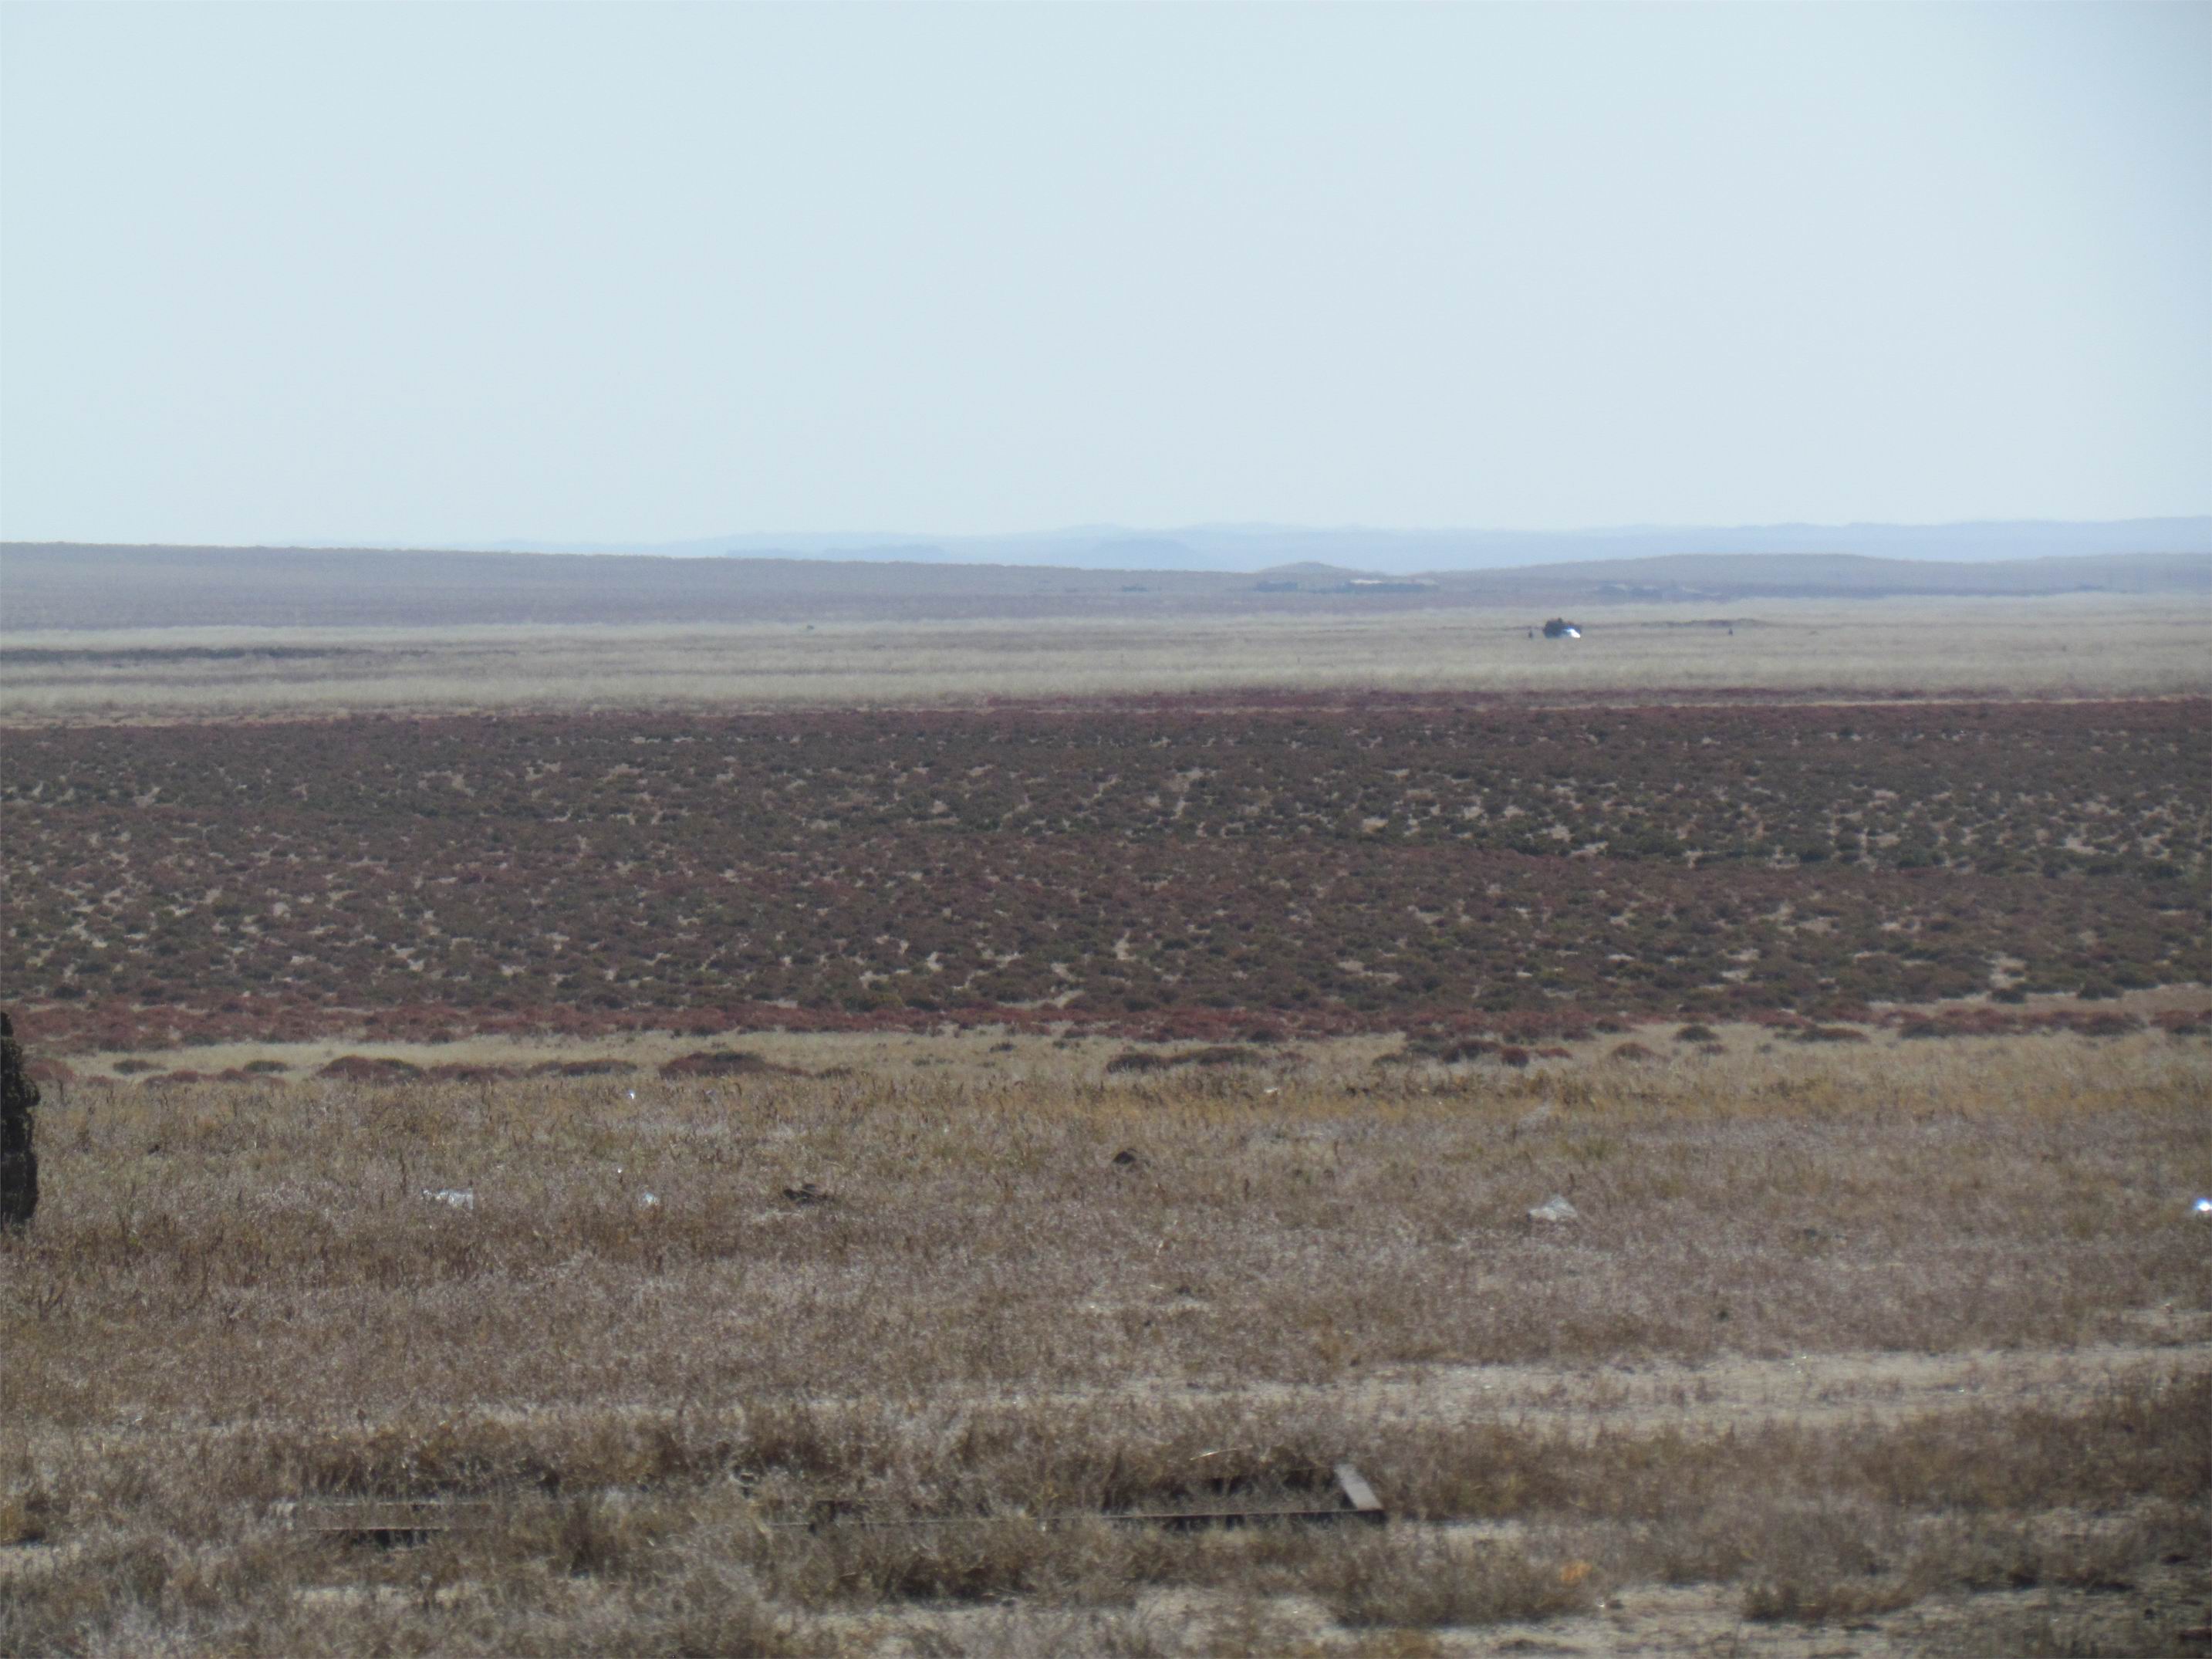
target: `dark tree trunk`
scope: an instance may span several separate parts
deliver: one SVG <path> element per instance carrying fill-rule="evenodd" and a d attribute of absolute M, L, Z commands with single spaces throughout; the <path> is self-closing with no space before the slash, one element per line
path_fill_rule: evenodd
<path fill-rule="evenodd" d="M 0 1229 L 20 1231 L 27 1224 L 39 1201 L 38 1168 L 33 1143 L 33 1114 L 40 1097 L 39 1088 L 27 1075 L 22 1052 L 8 1015 L 0 1012 Z"/>

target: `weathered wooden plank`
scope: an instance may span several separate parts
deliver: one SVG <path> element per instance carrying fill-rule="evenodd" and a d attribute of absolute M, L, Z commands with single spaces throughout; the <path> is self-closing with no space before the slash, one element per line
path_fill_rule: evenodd
<path fill-rule="evenodd" d="M 333 1537 L 387 1544 L 406 1542 L 489 1522 L 495 1506 L 483 1499 L 433 1498 L 429 1499 L 321 1499 L 276 1505 L 275 1512 L 296 1529 Z M 1388 1520 L 1387 1511 L 1358 1468 L 1347 1462 L 1335 1465 L 1336 1501 L 1326 1507 L 1253 1507 L 1058 1514 L 1031 1517 L 1041 1526 L 1094 1520 L 1187 1530 L 1279 1522 L 1322 1523 L 1354 1520 L 1379 1524 Z M 854 1517 L 848 1525 L 903 1528 L 962 1525 L 978 1517 L 951 1516 Z M 818 1520 L 766 1523 L 776 1529 L 815 1530 L 825 1523 Z"/>
<path fill-rule="evenodd" d="M 1350 1512 L 1360 1518 L 1376 1524 L 1387 1521 L 1388 1516 L 1369 1484 L 1352 1463 L 1337 1464 L 1334 1472 L 1344 1502 Z"/>

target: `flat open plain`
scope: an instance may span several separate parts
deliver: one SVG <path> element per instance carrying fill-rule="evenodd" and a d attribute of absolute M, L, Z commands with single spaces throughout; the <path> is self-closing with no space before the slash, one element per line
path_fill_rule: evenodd
<path fill-rule="evenodd" d="M 2212 1615 L 2212 1221 L 2191 1207 L 2212 1186 L 2212 687 L 2202 612 L 2108 597 L 1896 605 L 1796 601 L 1599 613 L 1572 657 L 1504 618 L 1426 608 L 1402 614 L 714 629 L 1 635 L 7 1000 L 46 1080 L 43 1208 L 0 1262 L 0 1651 L 32 1653 L 2097 1653 L 2189 1652 Z M 1188 1529 L 1115 1516 L 1327 1505 L 1348 1462 L 1391 1519 Z"/>
<path fill-rule="evenodd" d="M 477 1080 L 349 1082 L 319 1054 L 272 1048 L 251 1082 L 78 1081 L 46 1111 L 50 1211 L 7 1258 L 0 1626 L 12 1650 L 556 1651 L 1486 1651 L 1533 1638 L 1574 1650 L 1806 1651 L 1843 1638 L 1862 1651 L 2168 1650 L 2202 1615 L 2212 1319 L 2189 1176 L 2212 1158 L 2212 1058 L 2202 1013 L 2184 1031 L 1807 1043 L 1739 1024 L 1689 1043 L 1649 1027 L 1525 1066 L 1416 1059 L 1393 1040 L 1247 1045 L 1232 1060 L 1128 1070 L 1206 1049 L 996 1036 L 768 1037 L 700 1078 L 669 1042 L 472 1049 Z M 1119 1512 L 1305 1504 L 1341 1461 L 1365 1474 L 1393 1520 L 1188 1533 L 1105 1521 Z M 453 1528 L 398 1549 L 326 1534 L 367 1499 L 442 1503 Z M 1528 1218 L 1557 1194 L 1572 1219 Z"/>
<path fill-rule="evenodd" d="M 0 717 L 16 722 L 286 717 L 355 712 L 898 708 L 1126 696 L 1407 693 L 1553 701 L 2174 696 L 2206 690 L 2212 601 L 2185 592 L 2156 596 L 2096 593 L 1984 599 L 1735 599 L 1577 610 L 1586 638 L 1565 643 L 1529 637 L 1552 612 L 1544 601 L 1498 605 L 1310 605 L 1273 611 L 1141 611 L 1102 600 L 1091 613 L 945 619 L 878 601 L 857 619 L 611 625 L 179 627 L 0 631 Z"/>

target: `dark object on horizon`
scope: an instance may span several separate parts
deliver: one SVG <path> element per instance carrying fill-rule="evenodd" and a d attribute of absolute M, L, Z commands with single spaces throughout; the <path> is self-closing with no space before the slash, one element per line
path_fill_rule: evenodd
<path fill-rule="evenodd" d="M 1547 639 L 1580 639 L 1581 632 L 1579 627 L 1560 617 L 1556 617 L 1548 620 L 1543 626 L 1543 635 Z"/>
<path fill-rule="evenodd" d="M 33 1113 L 40 1100 L 40 1091 L 27 1074 L 23 1056 L 8 1014 L 0 1012 L 0 1229 L 18 1232 L 27 1226 L 36 1207 L 39 1197 L 37 1160 L 33 1146 Z"/>

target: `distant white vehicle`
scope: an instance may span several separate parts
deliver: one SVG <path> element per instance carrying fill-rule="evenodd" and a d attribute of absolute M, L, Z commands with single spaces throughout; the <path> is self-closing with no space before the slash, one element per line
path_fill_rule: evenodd
<path fill-rule="evenodd" d="M 1583 635 L 1578 627 L 1561 617 L 1555 617 L 1547 621 L 1541 630 L 1546 639 L 1580 639 Z"/>

